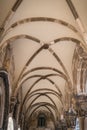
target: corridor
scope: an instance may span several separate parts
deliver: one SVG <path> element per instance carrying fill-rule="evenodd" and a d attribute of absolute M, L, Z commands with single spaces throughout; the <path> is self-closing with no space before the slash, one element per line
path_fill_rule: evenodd
<path fill-rule="evenodd" d="M 87 12 L 87 0 L 23 0 L 0 0 L 0 130 L 87 130 Z"/>

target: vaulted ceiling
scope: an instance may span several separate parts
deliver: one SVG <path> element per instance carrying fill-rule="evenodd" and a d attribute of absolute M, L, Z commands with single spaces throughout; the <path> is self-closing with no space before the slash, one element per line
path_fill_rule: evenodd
<path fill-rule="evenodd" d="M 28 120 L 33 114 L 33 116 L 37 113 L 43 112 L 44 113 L 50 113 L 54 120 L 58 118 L 62 112 L 69 103 L 69 98 L 75 87 L 73 75 L 74 71 L 73 69 L 76 55 L 75 54 L 76 50 L 78 52 L 79 48 L 83 48 L 85 52 L 87 49 L 78 26 L 70 10 L 66 0 L 23 0 L 19 6 L 16 11 L 10 12 L 11 16 L 6 23 L 5 21 L 6 17 L 13 6 L 16 0 L 14 1 L 10 0 L 6 1 L 2 0 L 0 2 L 1 15 L 0 13 L 1 18 L 0 23 L 1 27 L 3 27 L 3 21 L 5 24 L 5 29 L 3 34 L 1 38 L 1 49 L 5 48 L 5 46 L 10 45 L 14 58 L 14 80 L 13 85 L 11 88 L 11 92 L 12 96 L 16 96 L 21 87 L 22 95 L 22 106 L 24 105 L 26 109 L 25 115 Z M 87 17 L 86 10 L 87 0 L 73 0 L 73 3 L 84 25 L 85 29 L 87 29 Z"/>

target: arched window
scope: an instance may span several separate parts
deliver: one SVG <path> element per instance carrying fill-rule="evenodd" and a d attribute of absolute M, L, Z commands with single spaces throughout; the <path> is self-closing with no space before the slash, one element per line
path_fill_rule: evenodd
<path fill-rule="evenodd" d="M 79 119 L 77 117 L 76 121 L 76 125 L 75 130 L 80 130 Z"/>
<path fill-rule="evenodd" d="M 8 122 L 8 126 L 7 130 L 14 130 L 14 124 L 13 119 L 10 115 Z"/>
<path fill-rule="evenodd" d="M 39 114 L 38 119 L 38 127 L 46 127 L 46 116 L 43 114 Z"/>
<path fill-rule="evenodd" d="M 19 126 L 18 129 L 19 130 L 21 130 Z"/>

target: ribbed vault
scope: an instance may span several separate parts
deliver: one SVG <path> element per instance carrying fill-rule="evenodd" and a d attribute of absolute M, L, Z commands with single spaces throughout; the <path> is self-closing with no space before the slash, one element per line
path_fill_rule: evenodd
<path fill-rule="evenodd" d="M 25 124 L 21 127 L 28 128 L 32 127 L 33 120 L 35 121 L 37 117 L 41 114 L 45 114 L 47 121 L 51 120 L 55 126 L 56 125 L 56 121 L 61 118 L 62 113 L 71 106 L 71 98 L 73 93 L 77 91 L 77 80 L 76 74 L 77 76 L 77 68 L 79 68 L 77 64 L 84 69 L 84 61 L 82 65 L 78 61 L 79 54 L 77 54 L 79 49 L 78 48 L 82 49 L 83 53 L 87 52 L 87 47 L 82 33 L 79 29 L 75 22 L 75 20 L 67 4 L 66 0 L 43 0 L 45 1 L 37 0 L 23 0 L 18 3 L 18 7 L 10 21 L 6 24 L 4 32 L 1 38 L 0 51 L 1 51 L 0 56 L 6 52 L 5 56 L 5 61 L 2 65 L 13 77 L 10 88 L 11 89 L 10 100 L 13 96 L 15 100 L 15 97 L 19 102 L 15 101 L 20 104 L 19 111 L 19 116 L 17 119 L 19 124 Z M 13 55 L 14 69 L 11 74 L 12 67 L 9 67 L 11 53 Z M 11 112 L 15 113 L 15 109 L 11 109 Z M 18 107 L 14 104 L 15 108 Z"/>

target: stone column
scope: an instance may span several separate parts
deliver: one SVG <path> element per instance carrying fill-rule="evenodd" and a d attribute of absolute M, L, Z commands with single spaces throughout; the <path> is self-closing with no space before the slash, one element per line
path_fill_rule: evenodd
<path fill-rule="evenodd" d="M 80 130 L 84 130 L 84 117 L 79 117 L 80 129 Z"/>
<path fill-rule="evenodd" d="M 84 130 L 87 130 L 87 117 L 85 117 L 84 122 Z"/>

